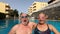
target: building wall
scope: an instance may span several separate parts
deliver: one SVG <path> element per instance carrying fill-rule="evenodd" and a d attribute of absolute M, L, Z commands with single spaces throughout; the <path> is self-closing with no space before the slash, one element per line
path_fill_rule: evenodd
<path fill-rule="evenodd" d="M 28 14 L 31 14 L 33 10 L 33 6 L 30 6 L 28 9 Z"/>
<path fill-rule="evenodd" d="M 0 3 L 0 13 L 2 13 L 6 15 L 6 18 L 10 18 L 10 12 L 14 11 L 13 10 L 9 5 L 9 4 L 1 2 Z"/>
<path fill-rule="evenodd" d="M 10 11 L 14 9 L 10 9 L 12 8 L 6 3 L 0 2 L 0 12 L 3 13 L 8 14 L 9 12 Z"/>
<path fill-rule="evenodd" d="M 48 6 L 48 3 L 46 2 L 35 2 L 37 1 L 33 2 L 32 4 L 28 9 L 28 13 L 30 16 L 33 12 L 37 12 L 37 11 L 42 9 L 47 6 Z"/>
<path fill-rule="evenodd" d="M 5 13 L 5 3 L 0 2 L 0 11 L 1 13 Z"/>

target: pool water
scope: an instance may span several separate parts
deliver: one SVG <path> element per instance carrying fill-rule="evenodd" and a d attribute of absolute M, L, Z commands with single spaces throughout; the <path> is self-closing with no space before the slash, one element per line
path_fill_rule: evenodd
<path fill-rule="evenodd" d="M 8 34 L 8 33 L 14 25 L 18 24 L 19 21 L 17 20 L 13 21 L 15 20 L 3 20 L 0 22 L 0 26 L 3 26 L 1 27 L 0 28 L 0 34 Z M 4 21 L 4 22 L 3 23 L 3 21 Z M 9 23 L 6 23 L 7 22 Z"/>
<path fill-rule="evenodd" d="M 0 34 L 8 34 L 8 33 L 14 25 L 18 24 L 20 22 L 17 20 L 0 20 Z M 50 24 L 52 24 L 60 33 L 60 21 L 56 21 L 48 20 L 47 23 Z M 36 22 L 37 24 L 38 20 L 36 20 L 31 22 Z M 52 34 L 54 33 L 52 32 L 51 32 Z M 33 33 L 32 32 L 32 34 L 33 34 Z"/>

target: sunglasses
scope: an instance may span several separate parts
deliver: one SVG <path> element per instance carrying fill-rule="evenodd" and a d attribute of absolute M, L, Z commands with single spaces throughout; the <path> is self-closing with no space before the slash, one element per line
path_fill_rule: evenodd
<path fill-rule="evenodd" d="M 21 16 L 21 18 L 28 18 L 28 16 Z"/>

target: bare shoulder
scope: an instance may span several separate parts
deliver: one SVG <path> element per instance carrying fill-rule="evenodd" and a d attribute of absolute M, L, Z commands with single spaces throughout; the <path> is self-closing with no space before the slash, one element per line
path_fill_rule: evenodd
<path fill-rule="evenodd" d="M 18 27 L 19 25 L 18 23 L 17 25 L 13 26 L 14 29 Z"/>
<path fill-rule="evenodd" d="M 18 24 L 14 26 L 13 26 L 11 30 L 16 30 L 18 28 L 19 24 Z"/>
<path fill-rule="evenodd" d="M 34 22 L 29 22 L 31 26 L 32 25 L 38 25 Z"/>
<path fill-rule="evenodd" d="M 12 34 L 10 33 L 14 34 L 19 25 L 18 23 L 17 25 L 13 26 L 9 33 L 7 34 Z"/>
<path fill-rule="evenodd" d="M 53 25 L 49 24 L 48 23 L 49 27 L 53 27 Z"/>
<path fill-rule="evenodd" d="M 36 29 L 35 28 L 37 24 L 34 22 L 30 22 L 30 27 L 31 25 L 32 29 Z"/>
<path fill-rule="evenodd" d="M 30 22 L 30 24 L 37 24 L 34 22 Z"/>
<path fill-rule="evenodd" d="M 50 24 L 49 25 L 50 28 L 54 28 L 54 26 Z"/>
<path fill-rule="evenodd" d="M 53 26 L 54 25 L 48 24 L 49 28 L 52 28 Z"/>
<path fill-rule="evenodd" d="M 50 24 L 48 24 L 50 29 L 51 29 L 51 31 L 56 28 L 52 25 Z"/>
<path fill-rule="evenodd" d="M 56 28 L 52 25 L 49 25 L 49 27 L 51 30 L 52 31 L 56 34 L 60 34 L 59 33 Z"/>

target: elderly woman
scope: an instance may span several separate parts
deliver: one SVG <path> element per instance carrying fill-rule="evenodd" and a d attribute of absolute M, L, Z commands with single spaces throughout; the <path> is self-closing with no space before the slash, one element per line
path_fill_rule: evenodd
<path fill-rule="evenodd" d="M 43 13 L 40 13 L 38 17 L 39 22 L 36 27 L 34 31 L 34 34 L 51 34 L 51 32 L 54 32 L 54 34 L 59 34 L 59 32 L 54 28 L 55 27 L 51 25 L 46 23 L 45 20 L 46 22 L 47 16 L 47 15 Z"/>

